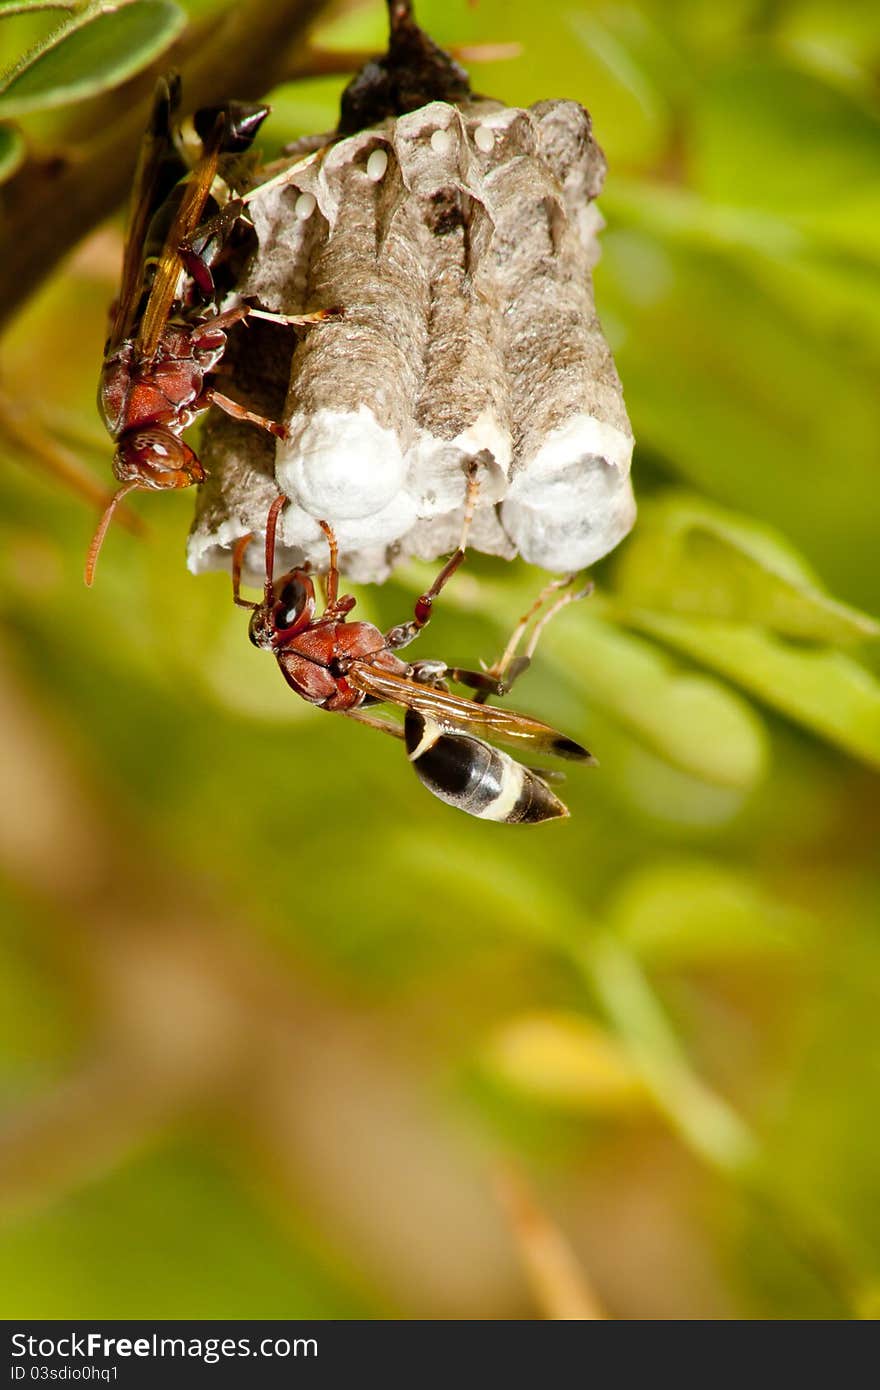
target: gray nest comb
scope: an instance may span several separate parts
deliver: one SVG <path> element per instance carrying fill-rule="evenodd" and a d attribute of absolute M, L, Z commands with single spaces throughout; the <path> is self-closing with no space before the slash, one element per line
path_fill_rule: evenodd
<path fill-rule="evenodd" d="M 338 534 L 343 571 L 361 583 L 385 578 L 394 564 L 411 556 L 434 560 L 457 544 L 469 462 L 479 463 L 480 495 L 469 544 L 489 554 L 524 559 L 555 572 L 579 570 L 607 554 L 631 528 L 636 511 L 629 476 L 633 440 L 618 376 L 595 312 L 591 277 L 601 222 L 593 201 L 601 189 L 606 165 L 585 110 L 573 101 L 544 101 L 526 110 L 468 96 L 429 102 L 340 139 L 308 162 L 291 158 L 289 175 L 249 203 L 258 243 L 239 290 L 269 310 L 291 315 L 341 305 L 345 315 L 300 331 L 252 321 L 230 349 L 236 393 L 253 408 L 286 421 L 290 436 L 281 442 L 213 413 L 201 455 L 209 471 L 188 548 L 193 571 L 228 566 L 231 547 L 243 533 L 264 531 L 268 505 L 280 489 L 291 499 L 283 515 L 281 562 L 327 567 L 327 547 L 317 519 L 329 520 Z"/>

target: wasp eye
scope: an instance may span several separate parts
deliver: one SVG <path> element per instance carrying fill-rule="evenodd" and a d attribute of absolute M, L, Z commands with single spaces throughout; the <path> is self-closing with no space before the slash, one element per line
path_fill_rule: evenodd
<path fill-rule="evenodd" d="M 314 604 L 314 589 L 310 579 L 296 572 L 282 587 L 275 612 L 275 624 L 277 629 L 286 629 L 292 627 L 298 622 L 306 608 Z"/>

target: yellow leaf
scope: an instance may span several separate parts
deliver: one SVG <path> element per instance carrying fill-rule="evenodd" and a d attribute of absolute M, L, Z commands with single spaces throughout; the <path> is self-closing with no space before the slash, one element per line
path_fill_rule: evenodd
<path fill-rule="evenodd" d="M 501 1026 L 491 1037 L 483 1053 L 484 1064 L 496 1079 L 538 1101 L 567 1109 L 594 1112 L 628 1112 L 643 1109 L 649 1098 L 624 1049 L 597 1024 L 582 1016 L 555 1011 L 525 1014 Z"/>

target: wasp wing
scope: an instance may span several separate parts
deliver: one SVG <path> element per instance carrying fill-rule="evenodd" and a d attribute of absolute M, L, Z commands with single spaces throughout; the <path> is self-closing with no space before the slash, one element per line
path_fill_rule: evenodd
<path fill-rule="evenodd" d="M 355 660 L 347 668 L 346 677 L 352 685 L 371 697 L 418 710 L 451 732 L 465 731 L 517 747 L 528 747 L 560 758 L 594 762 L 590 753 L 579 744 L 544 723 L 514 711 L 458 697 L 446 691 L 378 668 L 365 661 Z"/>
<path fill-rule="evenodd" d="M 149 122 L 141 142 L 129 210 L 120 290 L 111 327 L 109 347 L 110 351 L 131 334 L 143 287 L 143 250 L 148 227 L 156 206 L 160 172 L 173 147 L 172 123 L 180 98 L 180 79 L 176 74 L 157 80 Z"/>
<path fill-rule="evenodd" d="M 217 172 L 227 116 L 221 109 L 211 133 L 205 142 L 202 155 L 188 178 L 180 205 L 169 229 L 157 266 L 149 297 L 139 327 L 136 346 L 140 358 L 147 360 L 153 357 L 175 301 L 179 278 L 184 267 L 180 252 L 181 245 L 195 233 L 203 219 L 204 210 Z"/>

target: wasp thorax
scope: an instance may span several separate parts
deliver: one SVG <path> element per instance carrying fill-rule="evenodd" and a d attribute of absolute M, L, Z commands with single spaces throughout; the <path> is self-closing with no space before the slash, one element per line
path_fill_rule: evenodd
<path fill-rule="evenodd" d="M 144 488 L 167 489 L 189 486 L 204 481 L 205 471 L 194 451 L 173 433 L 161 427 L 128 431 L 120 437 L 114 457 L 113 472 L 120 482 L 139 481 Z"/>

